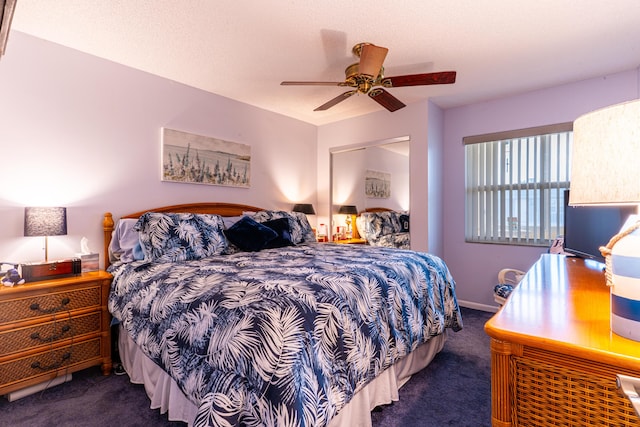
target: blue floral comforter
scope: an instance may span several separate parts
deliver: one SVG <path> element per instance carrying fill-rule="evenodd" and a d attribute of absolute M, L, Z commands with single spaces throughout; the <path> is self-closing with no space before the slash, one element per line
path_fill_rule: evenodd
<path fill-rule="evenodd" d="M 142 261 L 115 264 L 109 268 L 114 276 L 109 302 L 109 309 L 144 352 L 170 375 L 199 410 L 194 424 L 198 426 L 324 426 L 363 387 L 385 369 L 423 343 L 447 329 L 460 330 L 462 321 L 455 295 L 455 284 L 445 264 L 437 257 L 413 251 L 350 245 L 307 244 L 250 253 L 245 252 L 177 263 L 157 263 Z"/>

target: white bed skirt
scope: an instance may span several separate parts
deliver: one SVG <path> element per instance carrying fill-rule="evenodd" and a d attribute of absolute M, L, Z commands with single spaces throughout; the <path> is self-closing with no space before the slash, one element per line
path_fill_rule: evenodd
<path fill-rule="evenodd" d="M 432 339 L 385 371 L 356 394 L 348 404 L 329 422 L 329 427 L 371 427 L 371 410 L 379 405 L 386 404 L 399 400 L 398 390 L 410 379 L 411 375 L 426 367 L 443 347 L 446 340 L 446 333 Z M 163 413 L 168 413 L 169 421 L 182 421 L 191 426 L 197 414 L 197 406 L 187 399 L 174 381 L 157 365 L 142 352 L 137 345 L 133 342 L 124 328 L 120 327 L 119 334 L 119 351 L 122 364 L 129 376 L 132 383 L 143 384 L 151 402 L 149 406 L 153 409 L 158 409 Z"/>

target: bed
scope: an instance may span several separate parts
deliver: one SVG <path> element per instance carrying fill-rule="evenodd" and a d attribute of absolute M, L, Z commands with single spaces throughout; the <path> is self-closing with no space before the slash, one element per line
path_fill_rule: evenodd
<path fill-rule="evenodd" d="M 368 244 L 372 246 L 397 248 L 402 249 L 410 249 L 410 239 L 409 226 L 410 220 L 408 212 L 399 212 L 386 208 L 379 208 L 369 208 L 359 213 L 356 219 L 356 227 L 360 236 L 366 240 Z"/>
<path fill-rule="evenodd" d="M 116 223 L 108 212 L 104 217 L 105 254 L 119 253 L 104 262 L 114 277 L 108 307 L 119 326 L 119 355 L 132 382 L 144 384 L 152 407 L 168 413 L 168 418 L 196 426 L 270 425 L 275 426 L 371 426 L 370 411 L 376 406 L 398 400 L 398 389 L 416 372 L 424 368 L 443 347 L 448 330 L 461 330 L 462 320 L 455 294 L 455 284 L 443 260 L 429 254 L 385 248 L 373 248 L 312 242 L 307 218 L 290 212 L 268 211 L 250 206 L 221 203 L 206 203 L 163 207 L 124 216 Z M 254 222 L 276 233 L 269 248 L 246 249 L 235 234 L 238 228 L 256 231 Z M 138 237 L 133 249 L 131 243 L 131 235 Z"/>

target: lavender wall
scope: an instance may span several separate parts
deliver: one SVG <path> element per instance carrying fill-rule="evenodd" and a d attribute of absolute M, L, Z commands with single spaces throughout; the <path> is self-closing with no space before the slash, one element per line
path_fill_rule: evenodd
<path fill-rule="evenodd" d="M 430 102 L 429 104 L 427 158 L 427 168 L 428 178 L 426 183 L 414 183 L 417 194 L 414 197 L 428 197 L 428 207 L 429 211 L 428 220 L 428 247 L 430 252 L 443 257 L 444 233 L 447 221 L 443 219 L 443 183 L 444 161 L 444 115 L 442 110 Z"/>
<path fill-rule="evenodd" d="M 19 262 L 43 259 L 43 239 L 35 237 L 23 238 L 23 206 L 67 206 L 69 235 L 50 238 L 50 259 L 71 256 L 80 249 L 80 238 L 86 235 L 93 250 L 102 252 L 102 215 L 109 210 L 117 217 L 122 214 L 156 206 L 201 201 L 217 201 L 243 203 L 269 208 L 290 209 L 294 201 L 316 203 L 316 127 L 101 59 L 14 31 L 11 35 L 11 47 L 0 62 L 0 149 L 4 157 L 0 190 L 0 260 Z M 252 149 L 252 180 L 250 189 L 164 182 L 160 180 L 160 137 L 162 126 L 250 145 Z"/>
<path fill-rule="evenodd" d="M 444 114 L 444 178 L 443 182 L 444 198 L 444 258 L 456 279 L 458 296 L 464 305 L 487 309 L 494 307 L 492 288 L 496 281 L 497 273 L 501 268 L 510 267 L 527 270 L 547 248 L 518 247 L 488 244 L 472 244 L 464 242 L 464 215 L 465 181 L 463 137 L 473 135 L 572 121 L 584 113 L 609 105 L 638 98 L 639 92 L 637 69 L 617 74 L 487 102 L 446 110 Z"/>

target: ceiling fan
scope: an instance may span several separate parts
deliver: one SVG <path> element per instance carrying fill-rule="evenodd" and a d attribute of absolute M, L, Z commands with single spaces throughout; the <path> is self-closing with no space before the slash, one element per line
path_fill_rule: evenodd
<path fill-rule="evenodd" d="M 447 84 L 455 83 L 456 71 L 451 71 L 384 77 L 383 63 L 389 49 L 368 43 L 359 43 L 353 47 L 352 51 L 355 56 L 360 58 L 359 62 L 352 64 L 345 69 L 345 82 L 282 81 L 280 85 L 304 85 L 349 87 L 354 88 L 341 94 L 313 110 L 316 111 L 325 111 L 357 93 L 365 94 L 391 112 L 402 108 L 406 105 L 383 88 L 426 85 Z"/>

